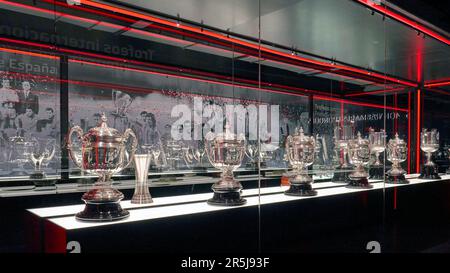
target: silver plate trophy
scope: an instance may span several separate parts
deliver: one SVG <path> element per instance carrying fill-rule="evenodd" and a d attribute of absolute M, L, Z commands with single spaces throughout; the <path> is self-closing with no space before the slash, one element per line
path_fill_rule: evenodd
<path fill-rule="evenodd" d="M 52 186 L 57 182 L 54 180 L 47 180 L 46 175 L 42 167 L 45 166 L 52 160 L 55 155 L 56 151 L 56 143 L 54 139 L 50 139 L 48 140 L 39 140 L 41 141 L 36 140 L 35 145 L 30 153 L 30 160 L 34 166 L 34 172 L 30 176 L 30 178 L 37 187 L 44 186 Z"/>
<path fill-rule="evenodd" d="M 138 144 L 137 139 L 134 133 L 131 129 L 126 129 L 123 134 L 119 133 L 116 129 L 108 127 L 106 115 L 103 113 L 100 121 L 97 127 L 90 129 L 85 135 L 79 126 L 72 127 L 69 131 L 67 142 L 67 146 L 70 156 L 76 165 L 82 170 L 90 174 L 98 175 L 98 179 L 91 189 L 82 196 L 82 200 L 86 203 L 85 210 L 76 214 L 76 219 L 84 221 L 110 221 L 122 219 L 129 216 L 129 212 L 121 208 L 120 201 L 125 197 L 121 192 L 112 187 L 112 181 L 111 176 L 125 169 L 131 163 Z M 71 138 L 74 133 L 77 136 L 81 144 L 81 158 L 77 155 L 75 146 L 73 147 Z M 130 136 L 132 140 L 129 142 Z"/>
<path fill-rule="evenodd" d="M 331 182 L 340 183 L 349 183 L 350 181 L 348 175 L 353 169 L 351 165 L 348 160 L 348 142 L 354 139 L 355 133 L 355 126 L 354 121 L 338 121 L 334 129 L 334 142 L 336 153 L 338 160 L 339 164 L 336 168 Z"/>
<path fill-rule="evenodd" d="M 221 179 L 212 186 L 212 190 L 214 191 L 214 196 L 206 202 L 211 205 L 228 206 L 234 206 L 246 204 L 246 200 L 241 197 L 242 190 L 242 186 L 240 182 L 234 178 L 233 173 L 241 164 L 245 153 L 246 145 L 245 135 L 241 134 L 237 135 L 230 132 L 230 128 L 227 123 L 225 127 L 225 132 L 216 134 L 210 131 L 206 136 L 206 153 L 211 164 L 216 168 L 222 170 Z"/>
<path fill-rule="evenodd" d="M 148 178 L 148 172 L 152 156 L 149 150 L 147 153 L 139 154 L 134 154 L 135 176 L 136 181 L 135 190 L 133 195 L 130 203 L 137 204 L 148 204 L 153 202 L 152 198 L 149 191 Z"/>
<path fill-rule="evenodd" d="M 350 163 L 356 167 L 353 171 L 349 176 L 350 181 L 347 187 L 352 188 L 372 188 L 368 180 L 369 175 L 364 168 L 369 164 L 370 159 L 370 155 L 369 140 L 366 138 L 362 138 L 360 132 L 358 132 L 357 136 L 354 140 L 350 140 L 348 144 L 348 151 Z"/>
<path fill-rule="evenodd" d="M 384 152 L 386 148 L 386 132 L 382 129 L 377 133 L 373 128 L 369 128 L 369 144 L 370 152 L 372 157 L 372 163 L 370 164 L 369 175 L 371 179 L 379 179 L 384 180 L 384 166 L 380 160 L 380 154 Z"/>
<path fill-rule="evenodd" d="M 312 196 L 317 195 L 317 191 L 313 190 L 311 184 L 313 181 L 312 177 L 308 175 L 308 166 L 314 163 L 316 144 L 313 136 L 306 136 L 302 128 L 296 129 L 294 134 L 287 137 L 285 151 L 286 149 L 286 156 L 294 171 L 288 173 L 290 188 L 285 193 L 286 195 L 299 196 Z"/>
<path fill-rule="evenodd" d="M 405 176 L 406 171 L 401 168 L 401 163 L 407 160 L 407 143 L 403 140 L 399 138 L 398 133 L 396 133 L 394 139 L 390 139 L 387 145 L 386 151 L 387 153 L 387 158 L 392 164 L 391 169 L 387 172 L 387 176 L 385 182 L 393 184 L 405 184 L 409 183 Z"/>
<path fill-rule="evenodd" d="M 435 128 L 429 131 L 423 127 L 421 134 L 420 145 L 421 150 L 426 154 L 426 163 L 422 167 L 421 173 L 419 177 L 421 179 L 442 179 L 438 174 L 437 166 L 432 160 L 432 154 L 439 149 L 439 133 Z"/>

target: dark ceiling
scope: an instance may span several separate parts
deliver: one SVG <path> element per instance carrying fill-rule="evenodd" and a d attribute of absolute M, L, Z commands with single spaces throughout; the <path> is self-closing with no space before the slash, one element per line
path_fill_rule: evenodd
<path fill-rule="evenodd" d="M 401 0 L 391 0 L 388 1 L 415 15 L 424 20 L 429 22 L 434 25 L 450 33 L 450 1 L 444 0 L 437 1 L 423 0 L 407 0 L 409 1 Z"/>

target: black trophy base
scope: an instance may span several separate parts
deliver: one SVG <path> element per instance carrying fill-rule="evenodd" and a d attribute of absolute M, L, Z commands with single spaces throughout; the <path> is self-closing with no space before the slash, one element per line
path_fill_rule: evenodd
<path fill-rule="evenodd" d="M 238 206 L 246 204 L 247 200 L 242 198 L 241 196 L 241 192 L 239 191 L 235 191 L 231 192 L 214 192 L 213 198 L 207 200 L 207 203 L 211 205 L 218 206 Z"/>
<path fill-rule="evenodd" d="M 317 195 L 317 191 L 312 189 L 312 188 L 311 184 L 303 183 L 305 184 L 299 184 L 295 185 L 291 184 L 289 189 L 286 192 L 285 190 L 285 195 L 292 196 L 313 196 Z"/>
<path fill-rule="evenodd" d="M 352 189 L 368 189 L 373 188 L 373 185 L 370 184 L 367 178 L 361 178 L 357 179 L 353 178 L 354 179 L 351 179 L 349 183 L 346 187 Z"/>
<path fill-rule="evenodd" d="M 110 203 L 87 203 L 84 210 L 76 214 L 76 219 L 81 221 L 96 222 L 107 222 L 120 220 L 128 217 L 130 213 L 126 210 L 122 209 L 122 208 L 119 202 L 112 202 Z"/>
<path fill-rule="evenodd" d="M 331 181 L 334 183 L 343 183 L 347 184 L 350 183 L 350 180 L 348 176 L 353 170 L 353 168 L 351 167 L 337 167 L 335 171 L 333 177 Z"/>
<path fill-rule="evenodd" d="M 384 180 L 385 175 L 383 166 L 371 166 L 369 170 L 369 178 L 375 180 Z"/>
<path fill-rule="evenodd" d="M 392 175 L 387 175 L 385 183 L 390 184 L 409 184 L 409 182 L 405 177 L 403 174 L 401 175 L 394 176 Z"/>
<path fill-rule="evenodd" d="M 424 165 L 422 168 L 420 176 L 417 178 L 422 179 L 435 179 L 437 180 L 442 178 L 438 175 L 437 169 L 435 166 L 431 166 Z"/>

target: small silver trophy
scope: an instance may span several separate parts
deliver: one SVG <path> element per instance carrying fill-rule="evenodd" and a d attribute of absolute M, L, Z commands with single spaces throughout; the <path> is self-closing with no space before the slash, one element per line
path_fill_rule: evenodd
<path fill-rule="evenodd" d="M 285 193 L 286 195 L 299 196 L 313 196 L 318 193 L 314 190 L 313 191 L 311 184 L 313 181 L 312 177 L 308 173 L 308 166 L 314 163 L 316 145 L 315 144 L 315 140 L 313 136 L 306 136 L 302 128 L 299 129 L 296 129 L 294 134 L 287 137 L 286 144 L 286 152 L 287 158 L 294 170 L 287 175 L 289 178 L 290 188 Z"/>
<path fill-rule="evenodd" d="M 369 146 L 371 155 L 374 157 L 375 161 L 370 166 L 369 173 L 371 179 L 384 179 L 384 167 L 380 160 L 380 154 L 384 152 L 386 148 L 386 132 L 382 129 L 377 133 L 373 128 L 369 128 Z"/>
<path fill-rule="evenodd" d="M 56 150 L 56 144 L 54 139 L 44 141 L 36 141 L 36 144 L 30 153 L 30 159 L 34 166 L 34 172 L 30 176 L 30 178 L 34 183 L 37 187 L 42 186 L 51 186 L 57 182 L 54 180 L 46 181 L 46 175 L 42 167 L 52 160 L 55 154 Z"/>
<path fill-rule="evenodd" d="M 421 146 L 420 144 L 421 149 L 426 155 L 426 163 L 422 166 L 422 170 L 419 178 L 422 179 L 442 179 L 438 174 L 437 166 L 432 160 L 432 154 L 439 149 L 439 132 L 435 129 L 430 130 L 432 131 L 427 131 L 427 129 L 423 128 L 421 134 Z"/>
<path fill-rule="evenodd" d="M 405 184 L 409 183 L 405 176 L 406 171 L 401 168 L 401 163 L 407 160 L 407 145 L 405 141 L 399 138 L 398 133 L 396 133 L 394 139 L 390 139 L 387 145 L 386 151 L 387 153 L 387 158 L 392 164 L 391 169 L 387 173 L 386 183 L 395 184 Z"/>
<path fill-rule="evenodd" d="M 369 163 L 370 159 L 370 155 L 369 140 L 366 138 L 362 138 L 360 133 L 358 131 L 356 139 L 349 141 L 348 146 L 349 157 L 350 163 L 356 166 L 354 170 L 349 176 L 350 181 L 347 187 L 352 188 L 372 188 L 373 186 L 369 184 L 368 178 L 369 174 L 366 172 L 365 168 Z"/>
<path fill-rule="evenodd" d="M 17 164 L 17 168 L 13 168 L 11 173 L 8 175 L 13 176 L 24 176 L 28 174 L 24 167 L 26 163 L 30 162 L 30 156 L 32 151 L 36 145 L 36 140 L 31 140 L 21 136 L 15 136 L 9 138 L 10 147 L 9 160 L 12 163 Z"/>
<path fill-rule="evenodd" d="M 246 166 L 247 168 L 252 169 L 256 169 L 258 166 L 258 162 L 260 154 L 259 152 L 259 148 L 257 143 L 253 144 L 248 143 L 246 147 L 245 153 L 249 161 Z"/>
<path fill-rule="evenodd" d="M 184 157 L 186 164 L 187 165 L 193 169 L 193 170 L 204 171 L 206 170 L 206 168 L 203 164 L 203 158 L 206 152 L 205 148 L 201 147 L 196 148 L 190 147 L 184 147 L 183 150 Z"/>
<path fill-rule="evenodd" d="M 206 153 L 211 164 L 216 168 L 222 170 L 222 178 L 211 187 L 214 192 L 213 198 L 208 200 L 208 204 L 223 206 L 234 206 L 246 204 L 246 200 L 241 197 L 242 187 L 241 183 L 235 179 L 233 173 L 241 164 L 245 153 L 246 145 L 246 140 L 244 135 L 242 134 L 237 135 L 231 132 L 228 124 L 225 125 L 225 132 L 216 134 L 210 131 L 206 136 Z"/>
<path fill-rule="evenodd" d="M 348 142 L 354 139 L 355 133 L 355 126 L 354 121 L 338 121 L 334 129 L 334 139 L 335 149 L 337 153 L 336 155 L 338 159 L 339 165 L 335 170 L 332 180 L 332 182 L 339 183 L 349 183 L 350 181 L 348 175 L 353 169 L 348 160 Z"/>
<path fill-rule="evenodd" d="M 149 150 L 147 153 L 139 154 L 134 154 L 135 176 L 136 181 L 135 190 L 130 203 L 137 204 L 145 204 L 152 203 L 153 201 L 149 191 L 148 178 L 148 172 L 151 160 L 151 155 Z"/>

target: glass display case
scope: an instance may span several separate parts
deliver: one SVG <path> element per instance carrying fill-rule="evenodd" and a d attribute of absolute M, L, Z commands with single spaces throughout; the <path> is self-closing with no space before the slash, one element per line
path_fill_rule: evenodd
<path fill-rule="evenodd" d="M 144 210 L 150 215 L 163 206 L 201 206 L 197 213 L 241 207 L 253 224 L 248 231 L 260 236 L 251 248 L 261 250 L 290 250 L 295 243 L 304 244 L 295 251 L 307 251 L 312 240 L 303 234 L 287 244 L 296 228 L 307 223 L 318 234 L 327 229 L 327 203 L 335 215 L 333 223 L 352 221 L 357 225 L 384 225 L 386 207 L 397 206 L 400 186 L 414 187 L 423 182 L 450 179 L 449 89 L 449 46 L 440 40 L 384 14 L 379 8 L 393 6 L 348 0 L 266 1 L 148 1 L 49 1 L 0 1 L 0 79 L 0 196 L 62 196 L 76 193 L 79 207 L 70 212 L 52 215 L 60 227 L 93 227 L 97 224 L 129 223 L 147 221 Z M 274 204 L 292 204 L 304 209 L 304 219 L 292 219 L 293 207 L 273 209 Z M 286 233 L 270 236 L 263 231 L 284 229 Z M 342 207 L 347 201 L 338 198 L 350 198 L 355 206 Z M 322 238 L 337 241 L 336 232 Z M 357 193 L 361 200 L 352 199 Z"/>

